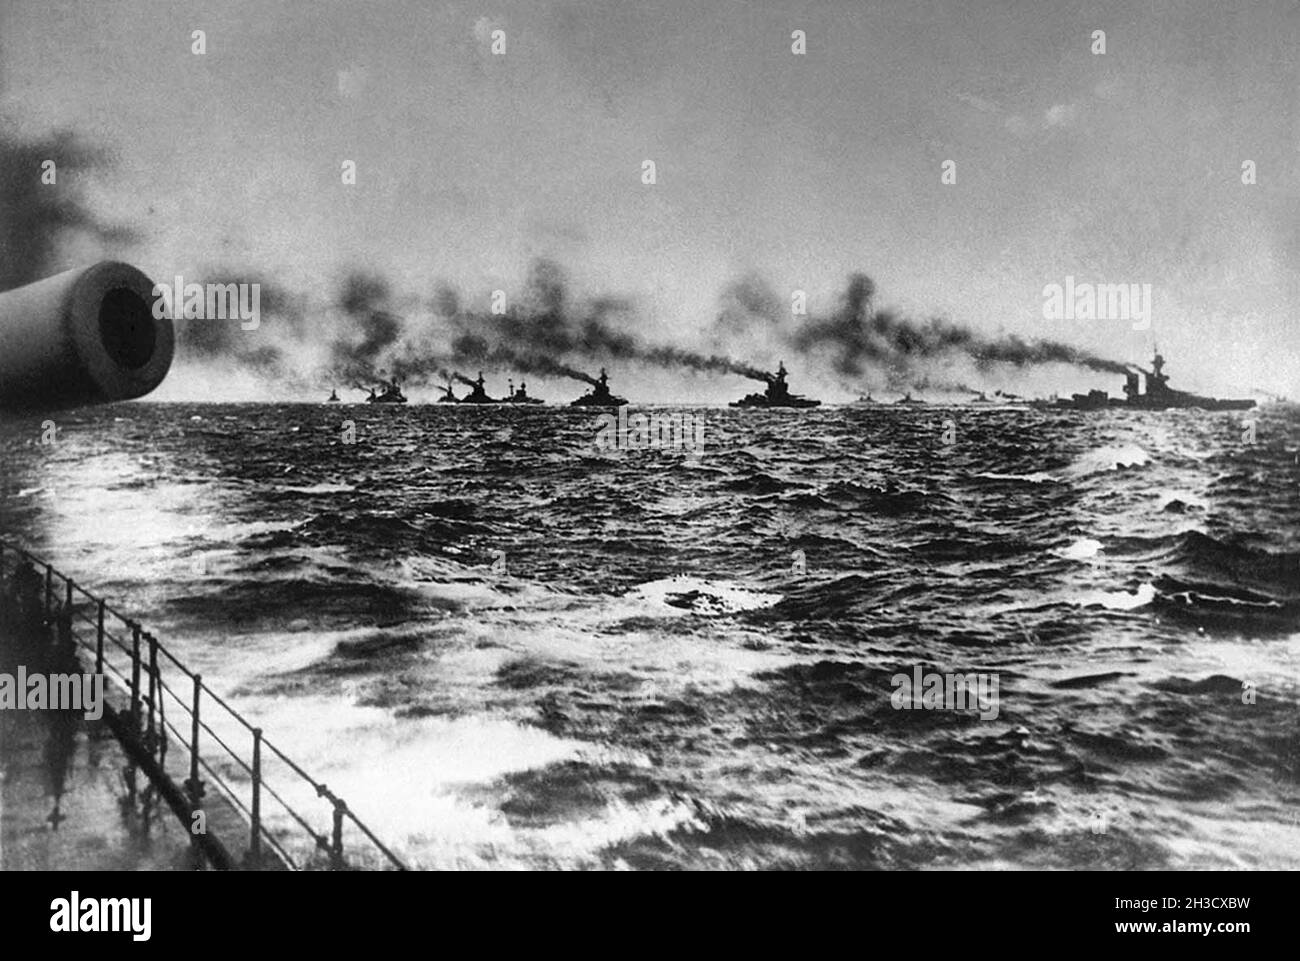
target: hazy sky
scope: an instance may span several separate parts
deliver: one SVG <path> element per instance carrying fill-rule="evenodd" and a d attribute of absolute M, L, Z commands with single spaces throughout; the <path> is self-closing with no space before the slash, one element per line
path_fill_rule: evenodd
<path fill-rule="evenodd" d="M 421 293 L 446 278 L 482 307 L 495 287 L 515 288 L 535 255 L 559 259 L 585 290 L 636 294 L 666 340 L 688 342 L 712 321 L 725 283 L 754 270 L 782 294 L 805 288 L 815 308 L 831 306 L 854 269 L 875 277 L 881 302 L 1029 337 L 1055 337 L 1126 359 L 1146 360 L 1154 333 L 1179 387 L 1232 392 L 1258 385 L 1300 393 L 1300 2 L 1272 2 L 923 2 L 626 2 L 504 3 L 113 0 L 115 2 L 0 1 L 0 109 L 34 134 L 66 125 L 113 149 L 118 165 L 93 194 L 106 211 L 142 227 L 143 243 L 120 254 L 160 279 L 220 262 L 308 284 L 349 263 L 374 265 Z M 1153 329 L 1139 333 L 1126 321 L 1044 321 L 1042 288 L 1065 279 L 1153 284 Z M 791 31 L 806 30 L 807 55 L 791 55 Z M 342 160 L 357 162 L 357 185 L 341 184 Z M 506 31 L 506 55 L 489 52 L 494 29 Z M 1242 161 L 1257 164 L 1257 185 L 1241 184 Z M 956 161 L 957 184 L 941 184 L 941 163 Z M 206 55 L 190 53 L 194 29 L 206 31 Z M 641 183 L 644 159 L 656 162 L 658 184 Z M 1106 31 L 1106 54 L 1090 53 L 1094 29 Z"/>

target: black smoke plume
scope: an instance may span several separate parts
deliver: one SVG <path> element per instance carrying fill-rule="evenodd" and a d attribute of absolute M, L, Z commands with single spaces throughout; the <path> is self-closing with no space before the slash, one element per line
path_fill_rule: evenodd
<path fill-rule="evenodd" d="M 580 370 L 545 355 L 523 353 L 502 345 L 491 346 L 483 338 L 470 334 L 463 334 L 453 343 L 454 355 L 459 361 L 490 367 L 507 367 L 524 374 L 567 377 L 595 385 L 597 380 Z"/>
<path fill-rule="evenodd" d="M 590 377 L 560 362 L 557 358 L 581 358 L 589 361 L 624 360 L 670 369 L 733 373 L 763 381 L 767 376 L 760 370 L 726 356 L 705 354 L 672 346 L 650 345 L 617 326 L 618 318 L 630 315 L 633 307 L 627 301 L 610 297 L 599 298 L 584 304 L 574 304 L 563 269 L 549 260 L 538 260 L 531 269 L 522 305 L 500 314 L 460 314 L 456 319 L 462 333 L 454 340 L 453 358 L 514 367 L 524 373 L 559 374 L 594 383 Z"/>
<path fill-rule="evenodd" d="M 382 357 L 403 333 L 403 320 L 389 309 L 392 296 L 388 282 L 379 275 L 354 269 L 344 276 L 337 294 L 337 303 L 347 323 L 347 329 L 331 343 L 332 367 L 340 379 L 369 383 L 383 379 L 379 366 Z"/>
<path fill-rule="evenodd" d="M 839 374 L 856 378 L 883 371 L 891 383 L 913 386 L 931 370 L 933 362 L 966 356 L 985 372 L 1000 364 L 1018 367 L 1057 363 L 1073 365 L 1107 373 L 1124 373 L 1127 366 L 1061 342 L 1024 339 L 1014 336 L 989 337 L 939 317 L 920 322 L 889 309 L 874 309 L 875 284 L 868 275 L 856 274 L 851 277 L 840 309 L 828 317 L 811 319 L 794 331 L 789 342 L 804 355 L 826 354 Z"/>
<path fill-rule="evenodd" d="M 81 187 L 91 176 L 103 173 L 111 167 L 107 152 L 68 130 L 32 138 L 19 137 L 9 122 L 0 118 L 0 291 L 37 281 L 72 265 L 60 261 L 64 244 L 76 236 L 89 237 L 108 250 L 135 242 L 139 237 L 134 229 L 101 219 L 89 207 Z M 54 184 L 42 182 L 45 161 L 54 161 Z"/>

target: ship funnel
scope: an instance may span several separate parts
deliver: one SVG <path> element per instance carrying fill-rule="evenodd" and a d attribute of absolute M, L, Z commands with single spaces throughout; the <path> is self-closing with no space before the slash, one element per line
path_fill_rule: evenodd
<path fill-rule="evenodd" d="M 154 284 L 144 273 L 126 263 L 105 261 L 88 268 L 74 269 L 0 295 L 0 409 L 58 409 L 118 401 L 145 396 L 163 382 L 174 355 L 174 332 L 171 319 L 154 317 Z"/>

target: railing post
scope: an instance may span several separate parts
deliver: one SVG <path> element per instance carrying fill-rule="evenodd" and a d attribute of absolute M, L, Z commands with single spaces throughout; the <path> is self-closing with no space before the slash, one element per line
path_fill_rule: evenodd
<path fill-rule="evenodd" d="M 158 695 L 157 660 L 158 643 L 155 636 L 150 632 L 147 636 L 149 647 L 148 711 L 146 738 L 146 747 L 151 753 L 155 750 L 156 742 L 156 700 Z"/>
<path fill-rule="evenodd" d="M 73 581 L 65 577 L 65 597 L 63 607 L 59 614 L 57 628 L 58 640 L 61 654 L 71 654 L 77 646 L 73 636 L 73 612 L 72 608 L 74 585 Z"/>
<path fill-rule="evenodd" d="M 46 622 L 49 622 L 52 612 L 53 574 L 53 570 L 51 565 L 47 564 L 46 568 L 44 605 Z"/>
<path fill-rule="evenodd" d="M 132 622 L 133 645 L 132 656 L 131 705 L 132 730 L 134 734 L 139 734 L 141 713 L 140 706 L 140 652 L 141 628 L 138 622 Z"/>
<path fill-rule="evenodd" d="M 203 794 L 203 786 L 199 776 L 200 750 L 200 703 L 202 687 L 201 675 L 193 674 L 193 697 L 191 714 L 192 718 L 190 752 L 190 778 L 185 782 L 192 806 L 197 809 L 200 805 Z"/>
<path fill-rule="evenodd" d="M 254 868 L 260 867 L 261 847 L 261 829 L 260 812 L 261 790 L 261 748 L 263 731 L 259 728 L 253 728 L 252 785 L 251 818 L 249 859 Z"/>
<path fill-rule="evenodd" d="M 96 652 L 96 674 L 103 674 L 105 629 L 104 628 L 106 602 L 101 599 L 98 603 Z"/>
<path fill-rule="evenodd" d="M 338 798 L 334 798 L 333 823 L 333 835 L 330 856 L 330 868 L 335 871 L 344 869 L 343 850 L 343 822 L 347 809 L 346 803 Z"/>

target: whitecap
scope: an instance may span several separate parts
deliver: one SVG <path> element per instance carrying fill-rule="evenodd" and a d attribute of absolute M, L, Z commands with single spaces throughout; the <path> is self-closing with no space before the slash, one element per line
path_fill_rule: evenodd
<path fill-rule="evenodd" d="M 1151 456 L 1142 448 L 1135 445 L 1108 445 L 1082 454 L 1062 472 L 1067 476 L 1075 477 L 1100 472 L 1143 466 L 1149 462 Z"/>
<path fill-rule="evenodd" d="M 1104 545 L 1099 540 L 1084 537 L 1079 539 L 1064 549 L 1052 552 L 1060 557 L 1072 560 L 1085 560 L 1093 557 L 1101 551 Z"/>
<path fill-rule="evenodd" d="M 779 595 L 761 592 L 682 575 L 641 584 L 625 595 L 625 600 L 640 601 L 665 613 L 690 613 L 707 615 L 730 614 L 774 605 L 783 598 Z"/>
<path fill-rule="evenodd" d="M 1143 583 L 1134 594 L 1123 591 L 1107 592 L 1097 592 L 1077 598 L 1073 603 L 1083 607 L 1099 606 L 1112 610 L 1133 610 L 1150 604 L 1156 596 L 1156 588 L 1151 583 Z"/>
<path fill-rule="evenodd" d="M 982 472 L 973 476 L 980 479 L 1019 481 L 1036 484 L 1055 482 L 1058 479 L 1047 473 L 1039 472 L 1028 474 L 1006 474 L 990 472 Z"/>

